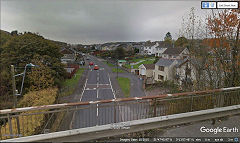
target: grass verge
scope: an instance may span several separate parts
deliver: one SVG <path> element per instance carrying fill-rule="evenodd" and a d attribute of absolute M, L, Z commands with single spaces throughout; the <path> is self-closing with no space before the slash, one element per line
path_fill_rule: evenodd
<path fill-rule="evenodd" d="M 84 68 L 79 68 L 78 70 L 72 78 L 70 79 L 65 80 L 62 84 L 63 87 L 62 88 L 60 91 L 59 96 L 67 96 L 72 94 L 76 86 L 84 71 Z"/>
<path fill-rule="evenodd" d="M 108 65 L 109 67 L 113 67 L 116 66 L 112 64 L 105 61 L 104 63 Z"/>
<path fill-rule="evenodd" d="M 133 69 L 137 69 L 141 64 L 153 64 L 154 60 L 150 59 L 147 59 L 147 60 L 135 65 L 133 65 Z M 129 68 L 130 70 L 131 66 L 132 65 L 128 64 L 124 66 L 128 68 Z"/>
<path fill-rule="evenodd" d="M 130 79 L 122 77 L 118 77 L 120 78 L 117 78 L 117 80 L 123 92 L 125 97 L 129 97 L 130 95 Z"/>
<path fill-rule="evenodd" d="M 84 68 L 79 68 L 78 70 L 72 78 L 70 79 L 65 80 L 62 84 L 64 86 L 71 86 L 69 87 L 74 86 L 78 83 L 78 82 L 81 76 L 84 71 Z"/>
<path fill-rule="evenodd" d="M 124 73 L 125 71 L 119 68 L 118 69 L 116 68 L 112 68 L 112 72 L 117 72 L 118 70 L 118 73 Z"/>

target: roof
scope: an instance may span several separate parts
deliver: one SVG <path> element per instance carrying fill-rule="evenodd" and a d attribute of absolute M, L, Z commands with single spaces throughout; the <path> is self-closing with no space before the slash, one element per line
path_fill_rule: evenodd
<path fill-rule="evenodd" d="M 67 54 L 69 55 L 64 55 L 64 56 L 60 58 L 62 59 L 75 59 L 75 55 L 71 54 Z"/>
<path fill-rule="evenodd" d="M 157 42 L 159 46 L 155 47 L 158 48 L 171 48 L 172 46 L 172 44 L 164 42 L 165 41 L 161 41 Z"/>
<path fill-rule="evenodd" d="M 65 48 L 60 51 L 62 54 L 72 54 L 74 53 L 70 50 Z"/>
<path fill-rule="evenodd" d="M 160 66 L 165 66 L 163 67 L 169 66 L 175 61 L 171 59 L 166 59 L 162 58 L 161 59 L 160 58 L 156 64 L 156 65 Z"/>
<path fill-rule="evenodd" d="M 163 53 L 163 54 L 174 55 L 178 55 L 186 48 L 167 48 Z"/>
<path fill-rule="evenodd" d="M 146 41 L 144 45 L 147 46 L 149 46 L 150 47 L 155 45 L 156 43 L 155 42 L 147 41 Z"/>
<path fill-rule="evenodd" d="M 180 67 L 189 60 L 186 58 L 185 59 L 181 60 L 183 59 L 178 59 L 177 62 L 176 67 Z"/>
<path fill-rule="evenodd" d="M 155 68 L 155 64 L 143 64 L 146 69 L 154 69 Z"/>

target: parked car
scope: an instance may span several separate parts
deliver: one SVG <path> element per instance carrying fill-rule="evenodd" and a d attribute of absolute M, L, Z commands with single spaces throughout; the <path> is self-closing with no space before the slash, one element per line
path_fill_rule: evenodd
<path fill-rule="evenodd" d="M 87 56 L 86 60 L 90 60 L 89 56 L 88 58 Z"/>
<path fill-rule="evenodd" d="M 95 65 L 94 68 L 94 70 L 99 70 L 99 69 L 98 65 Z"/>
<path fill-rule="evenodd" d="M 90 67 L 91 66 L 95 64 L 93 62 L 89 62 Z"/>

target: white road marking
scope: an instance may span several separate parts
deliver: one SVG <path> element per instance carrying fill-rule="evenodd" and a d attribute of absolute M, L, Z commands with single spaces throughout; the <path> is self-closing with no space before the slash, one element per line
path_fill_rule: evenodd
<path fill-rule="evenodd" d="M 88 83 L 88 85 L 96 85 L 98 84 L 94 84 Z"/>
<path fill-rule="evenodd" d="M 97 99 L 98 97 L 98 88 L 97 90 Z"/>
<path fill-rule="evenodd" d="M 113 101 L 115 101 L 116 97 L 116 96 L 113 90 L 110 78 L 109 73 L 108 72 L 109 81 L 113 95 L 114 95 L 114 97 Z M 121 118 L 123 122 L 124 120 L 123 115 L 125 115 L 121 113 L 123 112 L 120 110 L 120 106 L 117 106 L 119 111 L 119 114 L 121 114 Z"/>
<path fill-rule="evenodd" d="M 114 94 L 114 99 L 116 99 L 115 93 L 114 93 L 111 82 L 110 77 L 108 72 L 109 82 L 112 90 L 113 96 Z"/>
<path fill-rule="evenodd" d="M 99 78 L 99 71 L 97 71 L 97 101 L 98 99 L 98 90 L 99 92 L 98 88 Z M 98 116 L 98 109 L 99 111 L 98 107 L 98 103 L 97 106 L 97 118 Z M 98 119 L 97 122 L 98 124 Z"/>
<path fill-rule="evenodd" d="M 83 91 L 82 92 L 80 100 L 81 101 L 84 93 L 85 91 L 86 86 L 88 79 L 86 79 L 86 80 Z"/>
<path fill-rule="evenodd" d="M 73 116 L 71 122 L 69 126 L 71 126 L 68 128 L 72 129 L 73 123 L 75 121 L 73 121 L 75 118 L 76 111 L 74 111 Z M 80 99 L 81 102 L 83 95 L 85 91 L 86 86 L 88 79 L 87 77 L 85 83 L 83 90 L 82 89 L 82 93 Z M 76 108 L 77 110 L 77 105 Z M 88 74 L 87 75 L 88 77 Z"/>
<path fill-rule="evenodd" d="M 97 71 L 97 89 L 99 86 L 99 71 Z"/>
<path fill-rule="evenodd" d="M 98 103 L 97 105 L 97 117 L 98 115 Z"/>

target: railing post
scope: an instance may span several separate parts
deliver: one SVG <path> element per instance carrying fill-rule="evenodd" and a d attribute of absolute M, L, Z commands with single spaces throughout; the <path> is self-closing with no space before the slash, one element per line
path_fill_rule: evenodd
<path fill-rule="evenodd" d="M 194 111 L 193 110 L 193 95 L 191 95 L 191 103 L 190 112 Z"/>
<path fill-rule="evenodd" d="M 153 114 L 155 118 L 157 115 L 156 109 L 157 107 L 156 108 L 157 104 L 156 97 L 154 100 L 153 98 L 154 109 L 154 113 Z"/>
<path fill-rule="evenodd" d="M 18 136 L 20 136 L 21 132 L 20 134 L 20 129 L 19 116 L 16 117 L 17 126 Z"/>
<path fill-rule="evenodd" d="M 11 139 L 13 135 L 12 129 L 12 126 L 10 114 L 6 115 L 8 116 L 8 120 L 9 128 L 9 135 Z"/>
<path fill-rule="evenodd" d="M 116 102 L 114 100 L 114 123 L 116 123 Z"/>

